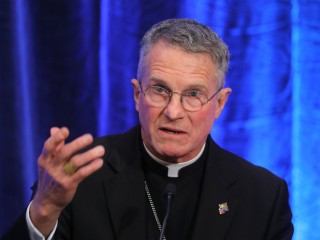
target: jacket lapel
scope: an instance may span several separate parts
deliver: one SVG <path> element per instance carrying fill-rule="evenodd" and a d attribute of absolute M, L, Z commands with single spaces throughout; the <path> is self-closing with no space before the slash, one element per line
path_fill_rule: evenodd
<path fill-rule="evenodd" d="M 146 239 L 146 232 L 145 225 L 146 221 L 145 216 L 145 198 L 143 177 L 143 173 L 133 173 L 129 174 L 120 174 L 105 182 L 105 189 L 108 207 L 110 212 L 111 221 L 113 225 L 114 233 L 117 239 L 121 240 L 128 239 L 139 239 L 143 240 Z"/>
<path fill-rule="evenodd" d="M 108 156 L 106 162 L 114 172 L 110 177 L 104 181 L 104 185 L 106 198 L 113 230 L 114 230 L 115 239 L 120 240 L 134 239 L 145 240 L 146 238 L 146 219 L 145 208 L 144 175 L 142 166 L 141 155 L 139 149 L 139 137 L 140 128 L 135 128 L 127 134 L 112 142 L 112 146 L 109 147 L 110 151 Z M 127 142 L 133 143 L 124 145 L 123 143 L 129 143 Z"/>
<path fill-rule="evenodd" d="M 233 185 L 236 184 L 236 180 L 234 176 L 225 164 L 224 165 L 222 154 L 220 154 L 222 150 L 210 138 L 209 143 L 209 151 L 203 183 L 202 189 L 199 201 L 197 214 L 192 239 L 196 240 L 201 239 L 207 239 L 222 240 L 226 234 L 229 226 L 233 218 L 238 202 L 238 200 L 231 195 Z M 222 204 L 221 208 L 219 213 L 219 204 Z"/>

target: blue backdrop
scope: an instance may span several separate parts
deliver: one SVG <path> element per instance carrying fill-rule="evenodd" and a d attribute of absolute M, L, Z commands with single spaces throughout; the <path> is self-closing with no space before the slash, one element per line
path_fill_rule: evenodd
<path fill-rule="evenodd" d="M 96 136 L 121 132 L 137 124 L 137 115 L 134 110 L 131 81 L 136 75 L 139 41 L 144 32 L 153 24 L 166 18 L 179 17 L 193 18 L 213 28 L 229 44 L 231 55 L 231 64 L 226 84 L 234 89 L 225 110 L 212 131 L 212 135 L 219 144 L 254 163 L 265 167 L 287 180 L 290 190 L 290 199 L 294 217 L 295 232 L 294 240 L 319 239 L 320 220 L 320 159 L 320 78 L 320 0 L 220 0 L 180 0 L 174 1 L 118 0 L 46 0 L 0 0 L 0 7 L 0 216 L 0 236 L 26 206 L 31 195 L 30 187 L 37 178 L 37 158 L 51 126 L 68 126 L 71 130 L 71 139 L 88 131 Z"/>

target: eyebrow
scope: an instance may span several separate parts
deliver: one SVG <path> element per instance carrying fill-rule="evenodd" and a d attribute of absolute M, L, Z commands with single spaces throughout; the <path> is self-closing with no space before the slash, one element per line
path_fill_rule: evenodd
<path fill-rule="evenodd" d="M 168 84 L 168 82 L 158 78 L 152 77 L 151 79 L 150 77 L 149 84 L 154 85 L 155 85 L 159 84 L 164 86 L 171 90 L 171 89 Z M 205 92 L 209 92 L 208 86 L 207 88 L 206 86 L 199 84 L 192 84 L 194 85 L 187 86 L 187 88 L 180 91 L 185 91 L 187 90 L 200 88 L 201 91 Z"/>
<path fill-rule="evenodd" d="M 160 84 L 167 85 L 167 82 L 161 79 L 152 77 L 151 79 L 150 77 L 149 83 L 156 84 Z"/>

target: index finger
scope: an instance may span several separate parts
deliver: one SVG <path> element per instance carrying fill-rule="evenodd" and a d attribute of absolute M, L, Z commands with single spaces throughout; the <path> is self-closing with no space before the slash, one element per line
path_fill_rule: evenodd
<path fill-rule="evenodd" d="M 60 148 L 64 145 L 65 141 L 69 135 L 69 131 L 68 128 L 65 127 L 61 128 L 54 127 L 50 129 L 50 132 L 51 136 L 45 141 L 43 149 L 42 154 L 46 156 L 50 154 L 54 154 L 55 152 L 60 150 Z"/>

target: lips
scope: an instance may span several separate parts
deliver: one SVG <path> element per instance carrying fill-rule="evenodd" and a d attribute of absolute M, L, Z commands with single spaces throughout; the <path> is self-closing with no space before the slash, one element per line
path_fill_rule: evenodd
<path fill-rule="evenodd" d="M 186 132 L 182 130 L 178 129 L 172 128 L 161 127 L 160 130 L 165 132 L 178 135 L 179 134 L 185 134 Z"/>

